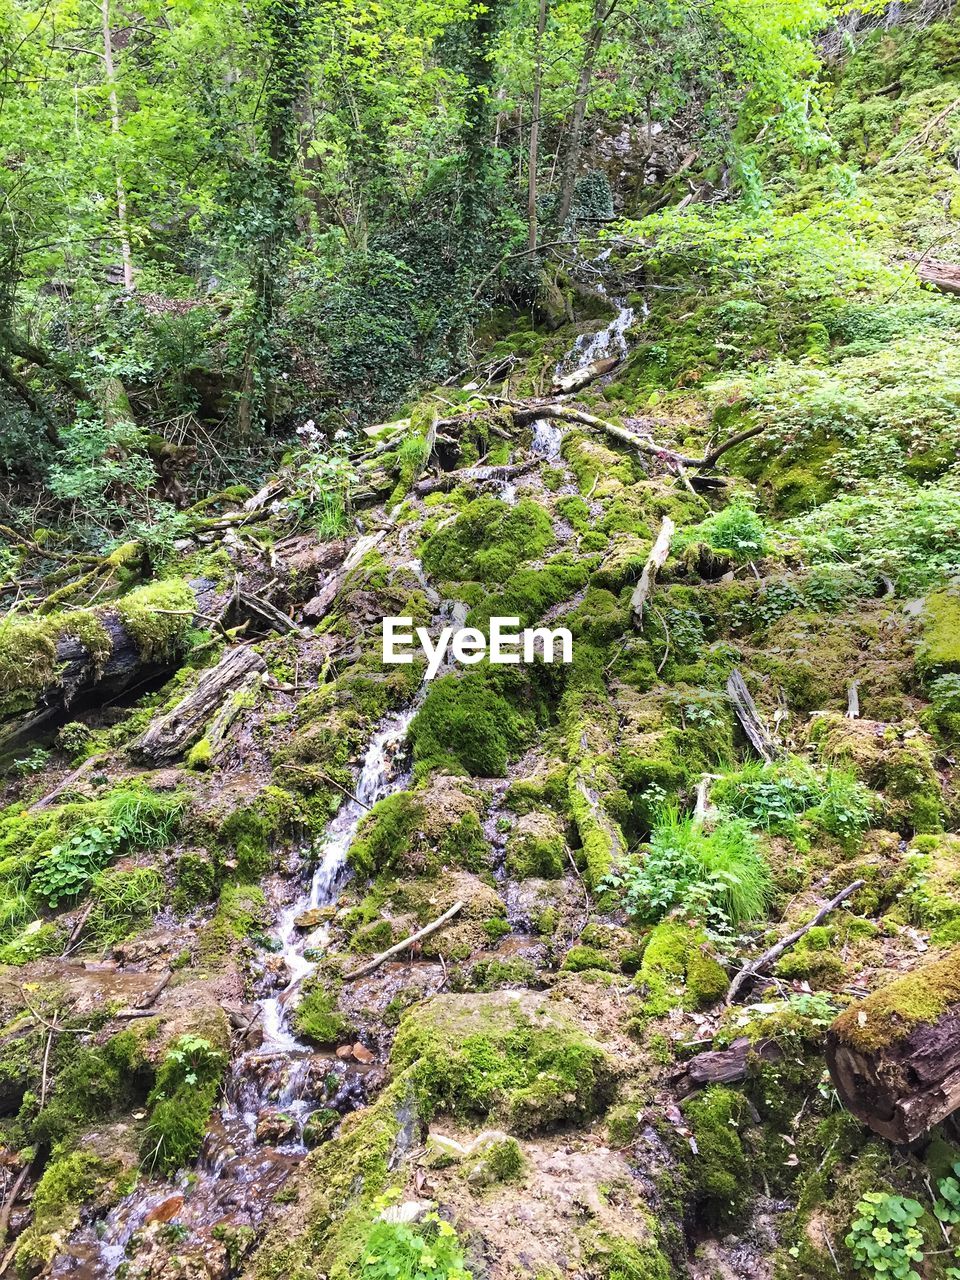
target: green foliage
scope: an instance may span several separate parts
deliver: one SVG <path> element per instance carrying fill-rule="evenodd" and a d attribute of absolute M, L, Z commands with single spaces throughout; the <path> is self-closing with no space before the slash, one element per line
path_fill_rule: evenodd
<path fill-rule="evenodd" d="M 415 1227 L 377 1219 L 372 1225 L 364 1245 L 360 1280 L 471 1280 L 472 1273 L 465 1269 L 455 1230 L 435 1213 L 428 1213 Z"/>
<path fill-rule="evenodd" d="M 95 875 L 116 853 L 113 834 L 92 826 L 76 831 L 65 844 L 56 845 L 41 857 L 33 871 L 32 888 L 51 908 L 57 908 L 61 899 L 72 899 L 84 892 Z"/>
<path fill-rule="evenodd" d="M 629 914 L 640 921 L 657 921 L 677 907 L 707 920 L 716 929 L 727 930 L 759 917 L 770 895 L 770 871 L 758 843 L 746 823 L 738 819 L 721 820 L 709 831 L 690 817 L 682 816 L 675 807 L 662 810 L 653 828 L 645 854 L 625 858 L 606 879 L 605 886 L 618 891 Z"/>
<path fill-rule="evenodd" d="M 494 673 L 505 668 L 486 670 L 472 669 L 459 676 L 443 676 L 431 683 L 427 695 L 409 730 L 414 757 L 420 770 L 445 770 L 483 777 L 503 777 L 509 759 L 519 751 L 529 734 L 529 721 L 506 696 L 507 682 Z"/>
<path fill-rule="evenodd" d="M 169 1174 L 191 1161 L 198 1154 L 226 1067 L 226 1056 L 203 1037 L 188 1033 L 178 1038 L 168 1050 L 157 1071 L 155 1085 L 148 1098 L 150 1113 L 143 1137 L 142 1152 L 145 1164 L 150 1170 Z"/>
<path fill-rule="evenodd" d="M 800 839 L 804 836 L 803 823 L 809 829 L 820 830 L 847 843 L 853 843 L 869 826 L 875 810 L 875 798 L 850 769 L 829 768 L 821 774 L 800 757 L 790 757 L 785 761 L 770 765 L 760 762 L 751 762 L 719 781 L 712 793 L 716 802 L 753 825 Z"/>
<path fill-rule="evenodd" d="M 347 1038 L 351 1031 L 349 1020 L 337 1010 L 336 992 L 328 989 L 318 979 L 305 984 L 302 998 L 295 1011 L 294 1020 L 298 1032 L 307 1039 L 321 1046 L 334 1046 Z"/>
<path fill-rule="evenodd" d="M 733 501 L 720 511 L 681 535 L 676 542 L 677 550 L 692 543 L 703 543 L 717 553 L 726 553 L 736 563 L 742 563 L 762 557 L 768 551 L 769 537 L 762 519 L 747 501 L 737 499 Z"/>
<path fill-rule="evenodd" d="M 856 1267 L 877 1276 L 891 1276 L 898 1280 L 919 1280 L 920 1272 L 912 1266 L 923 1262 L 923 1235 L 918 1226 L 925 1210 L 918 1201 L 899 1195 L 876 1191 L 867 1193 L 857 1204 L 855 1217 L 845 1241 L 853 1256 Z"/>

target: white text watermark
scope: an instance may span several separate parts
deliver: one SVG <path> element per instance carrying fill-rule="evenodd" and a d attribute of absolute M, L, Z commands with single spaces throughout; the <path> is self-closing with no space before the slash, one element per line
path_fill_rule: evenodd
<path fill-rule="evenodd" d="M 427 660 L 426 679 L 433 679 L 447 660 L 466 665 L 474 665 L 486 659 L 492 664 L 503 665 L 534 662 L 539 654 L 545 662 L 572 663 L 572 636 L 568 629 L 539 627 L 520 630 L 519 617 L 491 617 L 488 635 L 476 628 L 443 627 L 435 642 L 424 627 L 413 627 L 412 617 L 390 617 L 383 620 L 383 661 L 387 664 L 411 664 L 414 660 L 414 651 L 418 645 Z"/>

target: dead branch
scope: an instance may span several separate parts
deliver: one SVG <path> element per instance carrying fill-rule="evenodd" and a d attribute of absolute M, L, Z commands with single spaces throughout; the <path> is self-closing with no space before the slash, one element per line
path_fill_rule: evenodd
<path fill-rule="evenodd" d="M 772 963 L 830 914 L 843 902 L 863 886 L 866 881 L 859 879 L 849 885 L 822 907 L 818 911 L 811 920 L 768 949 L 756 960 L 745 965 L 734 978 L 728 991 L 726 1001 L 728 1005 L 732 1003 L 742 986 L 753 978 L 759 975 L 762 970 Z"/>
<path fill-rule="evenodd" d="M 638 584 L 631 596 L 631 609 L 635 625 L 642 626 L 644 606 L 655 583 L 656 575 L 665 562 L 669 554 L 671 542 L 675 531 L 675 524 L 669 516 L 664 516 L 656 539 L 645 564 Z"/>
<path fill-rule="evenodd" d="M 370 961 L 344 976 L 344 981 L 353 981 L 372 972 L 393 956 L 400 953 L 413 944 L 434 933 L 444 926 L 461 911 L 464 905 L 464 901 L 458 901 L 441 916 L 395 945 L 373 957 Z"/>

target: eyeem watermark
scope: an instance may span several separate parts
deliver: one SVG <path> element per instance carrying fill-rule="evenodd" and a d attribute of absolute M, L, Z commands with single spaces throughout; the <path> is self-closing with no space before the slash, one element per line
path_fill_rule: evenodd
<path fill-rule="evenodd" d="M 434 643 L 425 627 L 413 628 L 413 619 L 409 617 L 390 617 L 383 620 L 383 662 L 389 664 L 411 664 L 414 660 L 414 648 L 418 645 L 427 659 L 426 679 L 433 679 L 449 656 L 457 663 L 473 665 L 487 659 L 493 664 L 502 665 L 534 662 L 539 652 L 544 662 L 572 663 L 572 636 L 567 628 L 550 629 L 543 627 L 519 630 L 519 617 L 491 617 L 488 636 L 478 629 L 444 627 Z"/>

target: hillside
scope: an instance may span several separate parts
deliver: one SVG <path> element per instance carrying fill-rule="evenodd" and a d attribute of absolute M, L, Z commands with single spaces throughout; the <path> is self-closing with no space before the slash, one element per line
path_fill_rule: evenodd
<path fill-rule="evenodd" d="M 758 150 L 757 186 L 728 191 L 711 164 L 682 166 L 688 123 L 677 123 L 674 163 L 646 200 L 614 181 L 615 215 L 579 221 L 523 306 L 506 290 L 471 325 L 463 356 L 390 397 L 394 368 L 364 349 L 369 412 L 259 440 L 259 464 L 239 484 L 204 450 L 166 536 L 150 519 L 99 547 L 24 522 L 43 485 L 24 473 L 4 501 L 5 616 L 0 624 L 0 1161 L 2 1274 L 135 1280 L 561 1280 L 809 1280 L 960 1276 L 960 1136 L 955 1126 L 960 947 L 960 289 L 960 25 L 948 12 L 842 16 L 819 41 L 820 151 L 802 156 L 783 137 Z M 573 661 L 524 663 L 383 661 L 383 619 L 487 632 L 494 616 L 571 633 Z M 109 362 L 99 384 L 101 417 L 147 414 L 148 381 Z M 97 490 L 123 509 L 129 448 Z M 65 524 L 85 520 L 81 492 Z"/>

